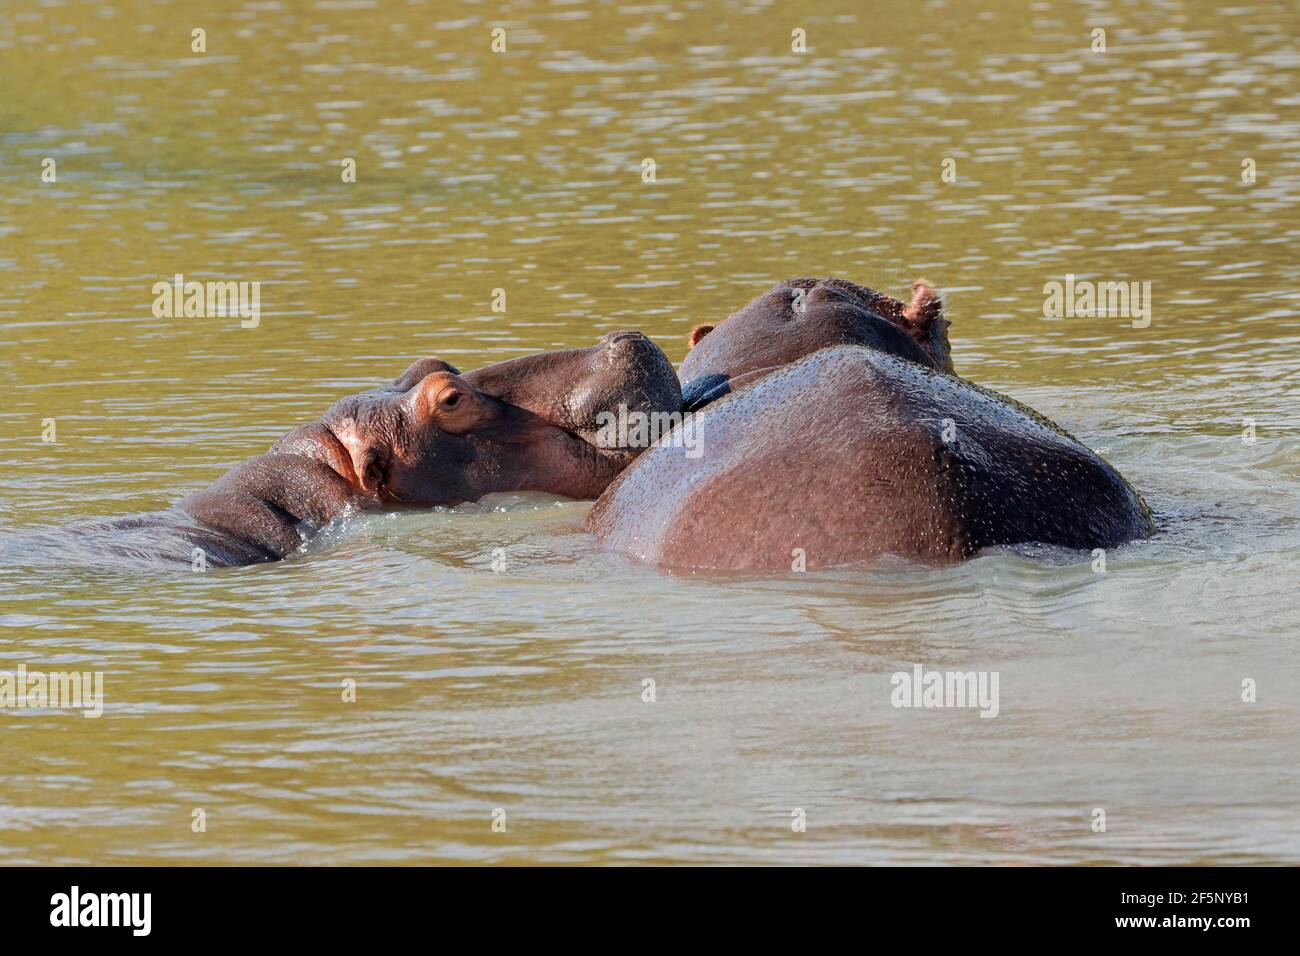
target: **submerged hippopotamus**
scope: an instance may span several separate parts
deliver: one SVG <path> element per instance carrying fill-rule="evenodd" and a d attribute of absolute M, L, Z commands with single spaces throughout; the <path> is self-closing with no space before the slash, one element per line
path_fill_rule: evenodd
<path fill-rule="evenodd" d="M 953 375 L 941 302 L 931 285 L 917 281 L 909 305 L 840 279 L 785 281 L 715 327 L 702 326 L 691 333 L 691 350 L 680 369 L 686 406 L 694 411 L 678 428 L 694 428 L 695 457 L 670 434 L 646 451 L 600 496 L 585 524 L 606 547 L 667 568 L 689 570 L 780 570 L 838 565 L 887 554 L 940 563 L 965 558 L 988 546 L 1040 542 L 1072 548 L 1111 547 L 1153 533 L 1152 519 L 1144 502 L 1116 470 L 1051 421 L 1006 397 Z"/>
<path fill-rule="evenodd" d="M 464 375 L 444 361 L 430 357 L 416 361 L 390 385 L 336 402 L 319 421 L 293 430 L 268 451 L 233 468 L 209 487 L 183 499 L 170 511 L 116 520 L 117 529 L 159 528 L 176 532 L 185 544 L 202 549 L 207 565 L 243 565 L 283 558 L 299 549 L 310 534 L 347 511 L 459 504 L 495 492 L 530 490 L 580 499 L 595 499 L 640 450 L 601 446 L 592 440 L 601 414 L 621 405 L 651 414 L 681 408 L 677 376 L 664 353 L 641 333 L 611 333 L 593 348 L 541 354 L 492 365 Z M 170 555 L 190 561 L 189 550 Z"/>

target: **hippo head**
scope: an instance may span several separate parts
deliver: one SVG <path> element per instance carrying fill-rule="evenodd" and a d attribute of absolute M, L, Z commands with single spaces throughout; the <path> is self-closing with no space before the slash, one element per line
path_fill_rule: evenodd
<path fill-rule="evenodd" d="M 611 333 L 593 348 L 540 354 L 500 363 L 463 375 L 446 362 L 432 358 L 417 360 L 391 385 L 342 400 L 327 412 L 310 440 L 337 445 L 329 463 L 365 495 L 384 505 L 448 505 L 475 500 L 491 492 L 533 490 L 582 499 L 596 498 L 636 454 L 636 449 L 600 447 L 595 440 L 601 412 L 616 412 L 620 405 L 647 412 L 680 410 L 681 390 L 670 362 L 658 347 L 638 333 Z"/>
<path fill-rule="evenodd" d="M 719 324 L 695 326 L 688 339 L 690 349 L 679 370 L 688 409 L 697 408 L 727 392 L 732 384 L 743 376 L 787 365 L 823 348 L 845 344 L 864 345 L 942 371 L 952 372 L 942 302 L 932 286 L 920 279 L 913 282 L 913 298 L 909 304 L 842 279 L 793 278 L 780 283 Z"/>

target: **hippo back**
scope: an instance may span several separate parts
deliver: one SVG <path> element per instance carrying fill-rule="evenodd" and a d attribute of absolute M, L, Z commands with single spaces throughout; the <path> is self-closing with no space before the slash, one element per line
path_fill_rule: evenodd
<path fill-rule="evenodd" d="M 942 372 L 868 348 L 839 346 L 818 351 L 766 376 L 698 412 L 687 421 L 696 429 L 694 445 L 667 437 L 646 452 L 605 491 L 588 517 L 588 528 L 609 548 L 671 569 L 788 570 L 802 554 L 808 568 L 838 565 L 888 553 L 928 561 L 957 561 L 987 546 L 1034 541 L 1074 548 L 1110 547 L 1151 533 L 1150 515 L 1140 498 L 1113 468 L 1049 420 L 998 394 Z"/>

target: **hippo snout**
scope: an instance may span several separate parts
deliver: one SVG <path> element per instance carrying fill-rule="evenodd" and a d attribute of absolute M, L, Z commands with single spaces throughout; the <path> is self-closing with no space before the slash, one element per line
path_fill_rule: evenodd
<path fill-rule="evenodd" d="M 681 407 L 681 392 L 675 369 L 665 353 L 654 341 L 639 331 L 618 331 L 609 333 L 603 338 L 608 374 L 614 373 L 610 385 L 616 385 L 623 393 L 628 406 L 645 411 L 679 411 Z"/>
<path fill-rule="evenodd" d="M 604 334 L 596 347 L 588 352 L 582 369 L 571 373 L 563 418 L 570 429 L 599 447 L 623 453 L 622 444 L 596 440 L 596 435 L 608 419 L 623 420 L 631 413 L 636 416 L 667 412 L 679 412 L 681 408 L 681 392 L 675 369 L 665 353 L 653 340 L 639 331 L 617 330 Z"/>

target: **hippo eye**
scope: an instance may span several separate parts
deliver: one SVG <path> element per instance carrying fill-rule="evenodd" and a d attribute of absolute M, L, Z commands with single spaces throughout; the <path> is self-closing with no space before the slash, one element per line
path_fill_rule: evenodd
<path fill-rule="evenodd" d="M 461 394 L 459 391 L 452 390 L 442 396 L 439 403 L 445 408 L 451 409 L 457 407 L 460 402 Z"/>

